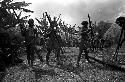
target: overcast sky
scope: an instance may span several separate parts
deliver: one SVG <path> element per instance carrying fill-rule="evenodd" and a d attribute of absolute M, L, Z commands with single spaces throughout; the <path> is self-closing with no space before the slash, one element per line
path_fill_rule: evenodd
<path fill-rule="evenodd" d="M 57 15 L 62 14 L 61 17 L 64 20 L 68 23 L 72 25 L 76 24 L 79 25 L 80 25 L 80 23 L 84 20 L 88 20 L 88 16 L 87 18 L 88 12 L 90 15 L 92 20 L 95 21 L 108 20 L 112 22 L 116 19 L 115 18 L 119 16 L 119 15 L 123 15 L 123 14 L 125 10 L 125 0 L 25 0 L 26 2 L 30 2 L 33 4 L 28 7 L 33 10 L 34 11 L 35 11 L 33 15 L 32 13 L 32 17 L 42 17 L 42 13 L 46 12 L 47 10 L 48 14 L 49 14 L 53 16 L 59 16 Z M 18 0 L 16 0 L 18 1 L 20 0 Z M 22 1 L 24 0 L 21 0 Z"/>

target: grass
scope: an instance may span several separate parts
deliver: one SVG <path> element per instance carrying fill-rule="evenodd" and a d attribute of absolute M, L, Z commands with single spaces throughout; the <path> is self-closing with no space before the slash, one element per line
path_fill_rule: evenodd
<path fill-rule="evenodd" d="M 125 72 L 113 70 L 104 66 L 101 64 L 97 62 L 94 62 L 94 64 L 87 63 L 83 56 L 80 63 L 80 67 L 75 67 L 76 62 L 79 50 L 75 48 L 70 48 L 65 51 L 67 52 L 61 55 L 62 64 L 61 64 L 57 66 L 56 63 L 55 59 L 54 54 L 51 54 L 50 62 L 51 66 L 46 65 L 45 62 L 40 62 L 37 58 L 34 62 L 34 67 L 32 71 L 27 65 L 26 58 L 26 56 L 22 57 L 25 60 L 23 64 L 9 68 L 7 71 L 7 73 L 3 81 L 4 82 L 125 82 Z M 106 59 L 108 58 L 104 58 L 107 56 L 112 58 L 108 53 L 108 56 L 104 50 L 103 55 L 101 52 L 95 53 L 91 53 L 89 54 L 90 56 L 102 59 Z M 44 58 L 45 61 L 45 54 L 47 53 L 41 53 L 41 54 Z"/>

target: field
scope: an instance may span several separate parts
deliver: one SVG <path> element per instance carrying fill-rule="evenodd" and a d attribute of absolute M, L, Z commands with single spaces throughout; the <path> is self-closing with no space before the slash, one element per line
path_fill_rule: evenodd
<path fill-rule="evenodd" d="M 92 60 L 93 62 L 94 63 L 89 63 L 84 59 L 84 55 L 82 58 L 80 63 L 80 67 L 77 67 L 75 66 L 77 58 L 79 51 L 77 48 L 73 47 L 72 48 L 68 48 L 66 49 L 64 54 L 61 54 L 61 56 L 62 64 L 61 64 L 57 66 L 56 63 L 54 53 L 51 54 L 50 62 L 51 66 L 46 65 L 45 62 L 40 62 L 37 56 L 34 62 L 34 67 L 32 70 L 31 68 L 27 66 L 26 56 L 25 55 L 22 57 L 21 58 L 25 60 L 24 63 L 17 66 L 12 67 L 8 69 L 5 77 L 3 80 L 3 82 L 125 82 L 125 72 L 124 65 L 122 65 L 123 69 L 122 71 L 118 70 L 114 70 L 109 67 L 106 67 L 99 63 Z M 112 58 L 113 60 L 111 53 L 110 55 L 106 53 L 106 50 L 102 51 L 104 52 L 89 53 L 89 56 L 93 57 L 100 60 L 104 60 L 109 62 L 111 63 Z M 41 54 L 45 61 L 45 56 L 46 52 L 41 52 Z M 118 56 L 119 59 L 124 58 L 124 56 Z M 122 54 L 124 49 L 119 52 L 122 52 Z M 125 62 L 122 60 L 118 60 L 123 62 Z M 110 49 L 109 51 L 111 51 Z"/>

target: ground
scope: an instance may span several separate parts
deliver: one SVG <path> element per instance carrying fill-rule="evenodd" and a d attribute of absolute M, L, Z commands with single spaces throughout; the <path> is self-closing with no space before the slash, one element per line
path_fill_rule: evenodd
<path fill-rule="evenodd" d="M 4 79 L 3 78 L 3 82 L 125 82 L 125 72 L 116 70 L 113 70 L 109 68 L 105 67 L 102 65 L 96 62 L 92 63 L 94 64 L 87 63 L 83 56 L 80 63 L 80 67 L 75 67 L 76 62 L 79 50 L 77 48 L 73 47 L 72 48 L 66 49 L 66 51 L 65 53 L 61 55 L 62 64 L 57 66 L 56 63 L 55 58 L 53 52 L 51 55 L 50 62 L 51 66 L 46 65 L 45 62 L 41 63 L 37 57 L 36 58 L 34 62 L 34 67 L 32 70 L 31 68 L 27 66 L 27 62 L 26 57 L 25 55 L 21 57 L 21 58 L 25 60 L 24 63 L 17 66 L 12 67 L 8 69 Z M 112 56 L 108 54 L 108 56 L 105 49 L 103 52 L 89 53 L 89 55 L 98 59 L 102 60 L 111 61 Z M 45 61 L 45 51 L 44 53 L 42 52 L 41 54 L 44 58 Z M 121 58 L 121 56 L 118 57 Z M 123 67 L 125 66 L 123 65 L 122 65 Z M 111 51 L 110 49 L 109 51 Z M 106 56 L 107 54 L 107 58 Z"/>

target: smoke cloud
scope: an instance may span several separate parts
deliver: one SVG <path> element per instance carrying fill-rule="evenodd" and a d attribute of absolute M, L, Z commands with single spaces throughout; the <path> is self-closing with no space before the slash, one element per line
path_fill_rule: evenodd
<path fill-rule="evenodd" d="M 59 16 L 57 15 L 62 14 L 61 17 L 64 20 L 68 23 L 72 25 L 76 24 L 79 25 L 80 25 L 83 20 L 88 20 L 88 13 L 90 14 L 92 21 L 96 21 L 98 22 L 104 20 L 102 21 L 107 21 L 107 20 L 111 22 L 113 22 L 116 18 L 117 17 L 122 14 L 124 14 L 125 4 L 125 0 L 41 0 L 43 2 L 35 2 L 35 0 L 32 0 L 32 9 L 35 11 L 34 16 L 37 17 L 42 17 L 42 13 L 47 12 L 51 15 L 54 16 Z M 64 2 L 59 2 L 59 1 L 63 1 Z M 69 2 L 71 1 L 71 3 Z"/>

